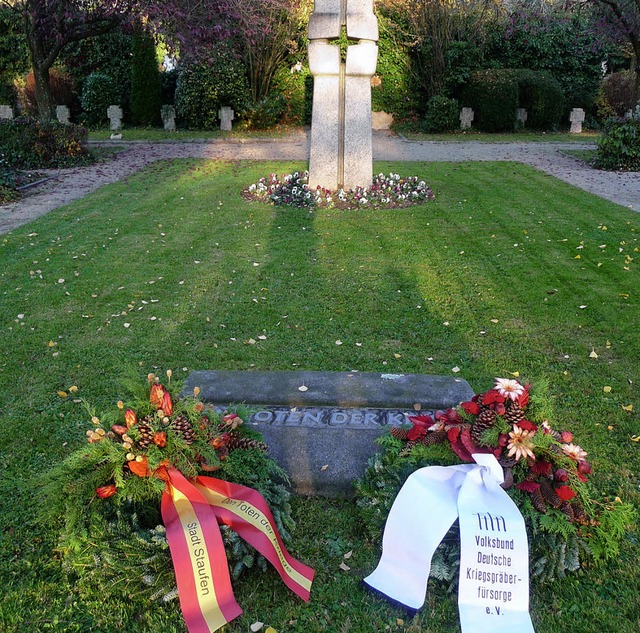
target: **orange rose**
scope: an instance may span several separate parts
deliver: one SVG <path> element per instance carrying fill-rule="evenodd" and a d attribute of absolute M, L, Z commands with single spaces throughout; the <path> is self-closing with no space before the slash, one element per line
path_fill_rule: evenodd
<path fill-rule="evenodd" d="M 129 461 L 128 465 L 131 471 L 136 475 L 140 477 L 148 477 L 152 474 L 149 468 L 148 462 L 146 457 L 142 457 L 141 461 L 133 460 Z"/>
<path fill-rule="evenodd" d="M 126 424 L 129 429 L 131 428 L 137 424 L 137 418 L 136 414 L 133 410 L 129 409 L 125 412 L 125 420 Z"/>
<path fill-rule="evenodd" d="M 154 433 L 153 441 L 158 447 L 162 448 L 166 446 L 167 440 L 167 434 L 164 432 L 159 432 L 161 431 Z"/>
<path fill-rule="evenodd" d="M 161 406 L 165 416 L 171 416 L 173 409 L 173 405 L 170 394 L 169 392 L 165 391 L 163 395 Z"/>
<path fill-rule="evenodd" d="M 162 406 L 165 390 L 163 386 L 159 383 L 155 383 L 151 386 L 150 393 L 150 400 L 151 404 L 157 408 L 159 408 Z"/>
<path fill-rule="evenodd" d="M 117 490 L 115 484 L 106 485 L 96 488 L 96 495 L 100 498 L 104 499 L 112 496 L 116 494 Z"/>

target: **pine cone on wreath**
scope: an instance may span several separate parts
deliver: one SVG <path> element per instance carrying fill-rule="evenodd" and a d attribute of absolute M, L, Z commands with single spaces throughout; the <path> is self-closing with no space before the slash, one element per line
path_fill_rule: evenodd
<path fill-rule="evenodd" d="M 543 497 L 548 504 L 555 508 L 559 508 L 562 504 L 562 501 L 548 481 L 542 481 L 541 484 L 540 490 Z"/>
<path fill-rule="evenodd" d="M 392 427 L 390 430 L 390 434 L 394 437 L 403 441 L 407 441 L 409 432 L 410 429 L 399 427 Z"/>
<path fill-rule="evenodd" d="M 574 508 L 571 504 L 567 502 L 563 502 L 559 509 L 566 515 L 569 522 L 573 523 L 575 518 Z"/>
<path fill-rule="evenodd" d="M 250 449 L 254 448 L 266 452 L 267 450 L 267 445 L 262 441 L 242 436 L 233 432 L 229 434 L 230 436 L 225 445 L 231 451 L 241 449 Z"/>
<path fill-rule="evenodd" d="M 189 445 L 193 443 L 196 438 L 196 434 L 193 428 L 191 422 L 187 418 L 183 417 L 179 417 L 172 421 L 171 426 L 172 430 L 178 435 Z"/>
<path fill-rule="evenodd" d="M 475 444 L 480 445 L 482 444 L 482 436 L 486 430 L 493 426 L 497 414 L 491 409 L 486 408 L 481 410 L 473 424 L 470 431 L 471 437 Z"/>
<path fill-rule="evenodd" d="M 540 490 L 540 488 L 536 488 L 533 492 L 530 493 L 531 500 L 533 505 L 536 510 L 542 513 L 546 513 L 547 509 L 545 500 Z"/>
<path fill-rule="evenodd" d="M 147 449 L 153 441 L 154 432 L 151 426 L 150 426 L 148 418 L 143 418 L 138 422 L 137 427 L 140 436 L 137 442 L 138 446 L 143 449 Z"/>
<path fill-rule="evenodd" d="M 509 400 L 506 410 L 503 416 L 505 420 L 511 425 L 518 424 L 525 419 L 525 415 L 524 411 L 518 402 L 513 401 Z"/>

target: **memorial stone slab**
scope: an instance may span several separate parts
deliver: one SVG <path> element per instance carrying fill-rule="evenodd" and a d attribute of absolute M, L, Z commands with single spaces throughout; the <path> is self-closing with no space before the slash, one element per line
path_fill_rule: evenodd
<path fill-rule="evenodd" d="M 582 133 L 582 125 L 585 119 L 585 111 L 581 108 L 573 108 L 570 114 L 570 120 L 571 124 L 570 133 L 575 133 L 577 134 Z"/>
<path fill-rule="evenodd" d="M 58 105 L 56 108 L 56 117 L 58 121 L 62 124 L 70 124 L 70 111 L 68 106 L 64 105 Z"/>
<path fill-rule="evenodd" d="M 363 372 L 324 372 L 194 371 L 189 374 L 182 393 L 190 394 L 196 386 L 202 390 L 199 397 L 222 413 L 230 404 L 245 404 L 252 412 L 245 423 L 262 433 L 272 456 L 287 472 L 295 491 L 301 494 L 347 495 L 352 493 L 352 482 L 363 475 L 368 459 L 378 450 L 374 440 L 388 427 L 409 424 L 405 414 L 428 413 L 454 406 L 474 395 L 466 381 L 448 377 L 408 374 L 383 374 Z"/>
<path fill-rule="evenodd" d="M 175 110 L 174 106 L 170 105 L 163 105 L 161 109 L 161 117 L 163 122 L 164 130 L 172 132 L 176 131 L 175 114 Z"/>
<path fill-rule="evenodd" d="M 460 128 L 463 130 L 470 129 L 474 118 L 474 112 L 472 108 L 466 107 L 462 107 L 460 115 Z"/>
<path fill-rule="evenodd" d="M 224 106 L 219 109 L 218 116 L 220 120 L 220 130 L 225 131 L 232 131 L 232 122 L 235 117 L 235 113 L 229 106 Z"/>
<path fill-rule="evenodd" d="M 0 120 L 4 119 L 5 120 L 11 120 L 14 118 L 14 114 L 13 109 L 10 105 L 0 105 Z"/>
<path fill-rule="evenodd" d="M 116 131 L 122 129 L 123 112 L 121 107 L 116 105 L 112 105 L 107 108 L 107 116 L 110 122 L 110 130 Z"/>

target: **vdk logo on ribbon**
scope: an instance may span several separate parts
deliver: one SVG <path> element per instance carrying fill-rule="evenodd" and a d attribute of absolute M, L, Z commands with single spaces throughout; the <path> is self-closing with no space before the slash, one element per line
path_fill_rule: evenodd
<path fill-rule="evenodd" d="M 383 552 L 378 566 L 364 582 L 395 600 L 412 608 L 420 608 L 424 603 L 433 553 L 457 518 L 460 526 L 461 553 L 458 603 L 462 633 L 535 633 L 529 614 L 529 595 L 528 542 L 524 521 L 517 507 L 500 485 L 503 481 L 503 469 L 492 454 L 473 454 L 476 463 L 445 467 L 437 466 L 422 468 L 411 475 L 398 494 L 389 514 L 383 537 Z"/>

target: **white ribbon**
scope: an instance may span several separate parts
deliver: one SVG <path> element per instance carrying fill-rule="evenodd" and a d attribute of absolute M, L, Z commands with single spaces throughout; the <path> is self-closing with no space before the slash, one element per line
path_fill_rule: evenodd
<path fill-rule="evenodd" d="M 419 469 L 409 477 L 397 496 L 388 516 L 383 537 L 383 552 L 378 567 L 364 581 L 393 599 L 414 609 L 420 608 L 424 603 L 433 553 L 455 520 L 459 517 L 461 549 L 459 593 L 458 600 L 462 633 L 535 633 L 528 611 L 529 596 L 528 543 L 524 521 L 517 507 L 500 485 L 503 481 L 503 470 L 492 454 L 473 454 L 476 463 L 446 467 L 436 466 Z"/>

